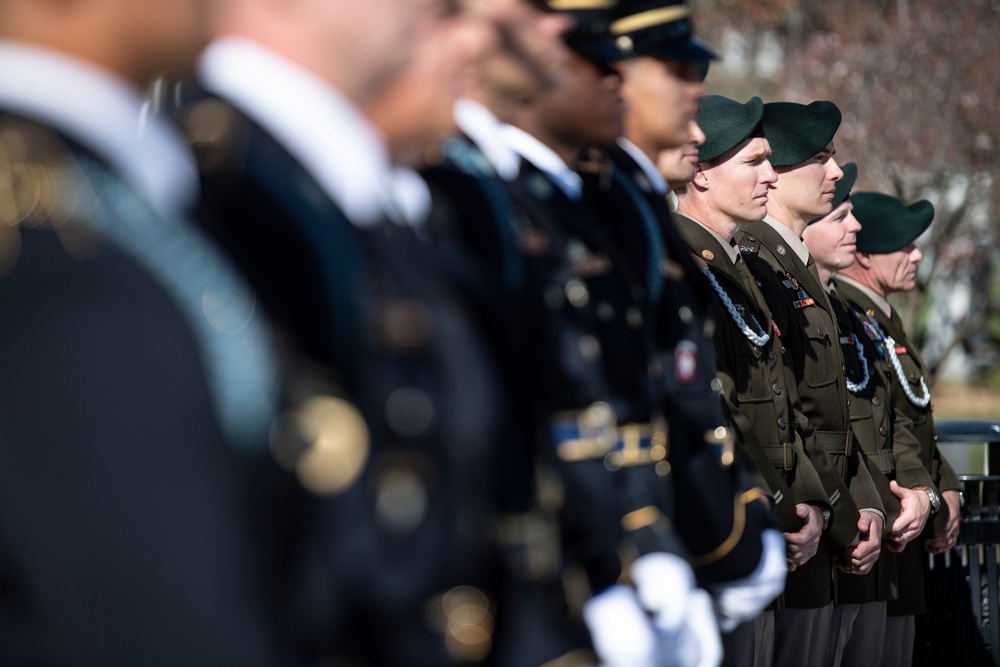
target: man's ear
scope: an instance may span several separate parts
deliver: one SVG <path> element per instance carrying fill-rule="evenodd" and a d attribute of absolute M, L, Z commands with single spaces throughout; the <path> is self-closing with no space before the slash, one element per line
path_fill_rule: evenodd
<path fill-rule="evenodd" d="M 692 182 L 700 188 L 704 189 L 708 186 L 709 180 L 704 169 L 705 163 L 698 162 L 697 167 L 697 171 Z"/>
<path fill-rule="evenodd" d="M 861 267 L 867 271 L 871 269 L 873 264 L 871 256 L 871 253 L 864 252 L 858 251 L 856 254 L 856 261 L 859 265 Z"/>

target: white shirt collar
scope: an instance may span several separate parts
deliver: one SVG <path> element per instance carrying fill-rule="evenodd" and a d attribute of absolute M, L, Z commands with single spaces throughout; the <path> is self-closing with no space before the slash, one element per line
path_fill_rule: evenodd
<path fill-rule="evenodd" d="M 804 264 L 807 264 L 810 256 L 808 249 L 800 237 L 797 236 L 790 228 L 768 214 L 763 221 L 774 228 L 796 254 Z"/>
<path fill-rule="evenodd" d="M 483 153 L 501 179 L 512 182 L 518 175 L 520 168 L 520 158 L 504 141 L 501 135 L 503 125 L 489 109 L 480 103 L 469 99 L 461 99 L 456 102 L 454 109 L 454 117 L 458 128 L 469 137 Z"/>
<path fill-rule="evenodd" d="M 559 155 L 536 138 L 520 129 L 510 125 L 505 125 L 502 129 L 502 136 L 504 141 L 509 148 L 547 175 L 566 195 L 570 200 L 577 201 L 581 199 L 583 186 L 581 177 L 568 166 Z"/>
<path fill-rule="evenodd" d="M 204 85 L 211 91 L 224 97 L 265 129 L 307 170 L 353 224 L 364 227 L 376 224 L 386 215 L 399 218 L 392 195 L 393 178 L 388 151 L 383 139 L 355 105 L 324 81 L 305 69 L 260 45 L 245 39 L 230 37 L 217 40 L 206 49 L 199 65 L 199 74 Z"/>
<path fill-rule="evenodd" d="M 837 274 L 836 279 L 855 287 L 868 296 L 879 308 L 887 317 L 891 317 L 892 311 L 892 307 L 887 298 L 866 285 L 863 284 L 846 275 Z"/>
<path fill-rule="evenodd" d="M 617 143 L 639 166 L 656 193 L 662 196 L 666 195 L 668 191 L 668 185 L 666 181 L 655 165 L 644 152 L 624 137 L 618 137 Z"/>
<path fill-rule="evenodd" d="M 55 51 L 23 43 L 0 40 L 0 107 L 8 111 L 31 117 L 49 126 L 91 150 L 105 160 L 161 211 L 179 212 L 192 203 L 198 191 L 197 170 L 192 157 L 179 132 L 169 124 L 146 109 L 142 95 L 133 85 L 112 73 L 97 66 Z"/>

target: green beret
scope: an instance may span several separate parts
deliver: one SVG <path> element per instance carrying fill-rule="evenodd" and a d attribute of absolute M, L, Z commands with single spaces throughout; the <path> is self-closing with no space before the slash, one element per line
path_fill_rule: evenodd
<path fill-rule="evenodd" d="M 921 235 L 929 226 L 934 216 L 934 207 L 929 201 L 921 200 L 908 206 L 895 197 L 875 192 L 859 192 L 852 195 L 853 213 L 862 226 L 857 235 L 857 251 L 878 254 L 887 254 L 903 249 Z"/>
<path fill-rule="evenodd" d="M 764 131 L 770 145 L 772 153 L 769 159 L 773 167 L 789 166 L 798 164 L 811 158 L 823 151 L 833 138 L 839 128 L 842 118 L 840 110 L 834 103 L 826 101 L 819 101 L 806 105 L 788 102 L 769 103 L 764 105 L 763 120 Z"/>
<path fill-rule="evenodd" d="M 699 162 L 710 162 L 741 144 L 749 138 L 760 136 L 764 136 L 761 121 L 764 106 L 760 97 L 754 97 L 744 104 L 719 95 L 710 95 L 701 99 L 697 120 L 707 139 L 699 146 Z"/>

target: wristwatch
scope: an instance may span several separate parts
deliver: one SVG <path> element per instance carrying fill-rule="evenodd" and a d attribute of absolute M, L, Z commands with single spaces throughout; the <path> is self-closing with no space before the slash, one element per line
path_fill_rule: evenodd
<path fill-rule="evenodd" d="M 822 529 L 824 532 L 829 529 L 830 520 L 832 515 L 832 510 L 826 507 L 818 507 L 821 511 L 823 519 L 823 524 Z"/>
<path fill-rule="evenodd" d="M 922 490 L 927 494 L 930 501 L 931 510 L 931 514 L 936 514 L 941 508 L 942 504 L 942 500 L 940 495 L 934 487 L 922 484 L 918 484 L 911 487 L 914 490 Z"/>

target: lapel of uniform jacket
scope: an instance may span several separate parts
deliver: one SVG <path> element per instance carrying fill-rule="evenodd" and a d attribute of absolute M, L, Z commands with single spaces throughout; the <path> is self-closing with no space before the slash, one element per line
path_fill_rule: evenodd
<path fill-rule="evenodd" d="M 771 321 L 771 315 L 758 290 L 750 284 L 754 279 L 740 257 L 740 266 L 730 260 L 725 249 L 715 237 L 696 221 L 683 213 L 674 213 L 674 219 L 681 236 L 685 239 L 692 254 L 695 258 L 705 262 L 714 275 L 723 279 L 725 290 L 734 289 L 740 292 L 747 303 L 753 305 L 761 319 L 759 323 L 767 328 Z"/>

